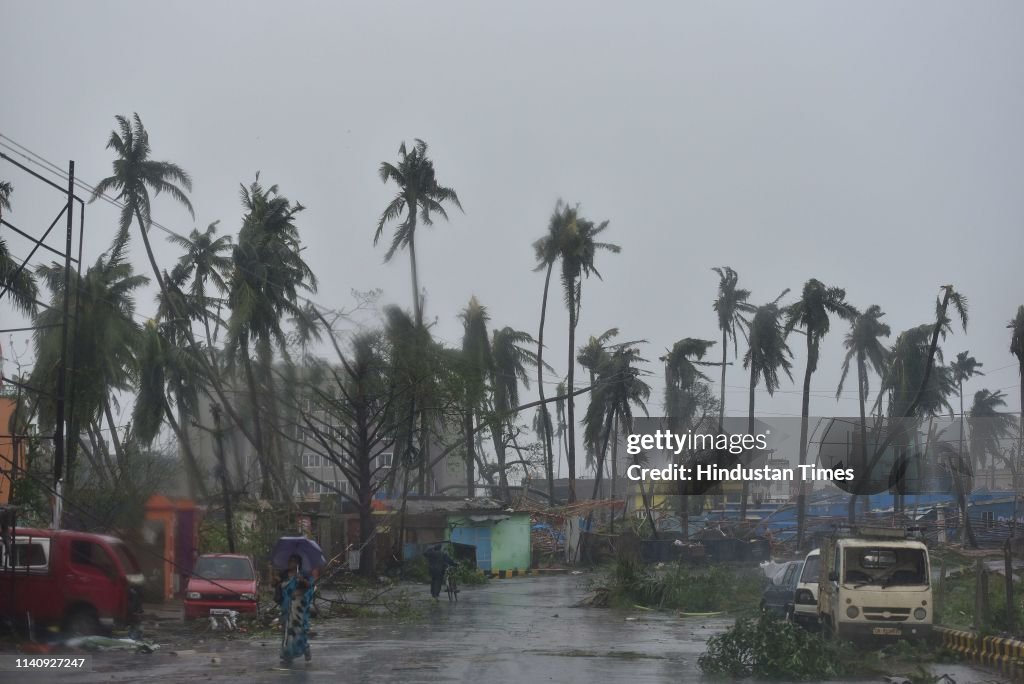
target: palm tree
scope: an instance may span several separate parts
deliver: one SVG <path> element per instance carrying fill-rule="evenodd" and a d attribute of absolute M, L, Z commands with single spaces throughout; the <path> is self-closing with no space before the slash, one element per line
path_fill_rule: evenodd
<path fill-rule="evenodd" d="M 149 159 L 151 150 L 148 133 L 136 112 L 131 121 L 125 116 L 115 116 L 119 129 L 112 131 L 106 148 L 114 150 L 117 155 L 113 162 L 113 175 L 102 180 L 94 189 L 90 203 L 109 191 L 117 191 L 116 199 L 123 204 L 120 219 L 120 234 L 126 237 L 132 221 L 137 220 L 153 276 L 175 320 L 183 321 L 189 318 L 190 312 L 179 310 L 178 301 L 172 294 L 155 259 L 148 233 L 152 222 L 150 194 L 166 193 L 186 208 L 194 218 L 194 211 L 186 193 L 191 190 L 191 178 L 183 169 L 174 163 Z M 199 346 L 189 325 L 182 325 L 181 329 L 191 349 L 196 353 L 204 375 L 214 390 L 220 403 L 233 421 L 234 425 L 258 451 L 262 452 L 262 442 L 230 400 L 217 371 L 199 351 Z"/>
<path fill-rule="evenodd" d="M 288 360 L 287 341 L 281 322 L 287 316 L 302 316 L 303 309 L 299 302 L 300 292 L 316 292 L 317 280 L 301 256 L 301 243 L 294 217 L 305 208 L 280 194 L 277 185 L 263 188 L 258 177 L 248 188 L 242 186 L 240 194 L 245 214 L 232 257 L 233 266 L 228 282 L 228 304 L 231 311 L 226 333 L 227 358 L 230 369 L 236 369 L 240 363 L 247 384 L 254 417 L 252 424 L 256 447 L 263 470 L 263 495 L 270 497 L 273 483 L 281 496 L 287 498 L 289 494 L 280 457 L 280 444 L 265 430 L 264 421 L 276 427 L 276 396 L 272 368 L 275 347 Z M 252 360 L 254 356 L 262 378 L 257 380 Z"/>
<path fill-rule="evenodd" d="M 786 288 L 773 302 L 757 307 L 749 324 L 748 335 L 749 347 L 743 358 L 744 368 L 750 369 L 748 433 L 753 435 L 755 424 L 755 391 L 761 381 L 770 396 L 780 385 L 778 372 L 780 367 L 792 381 L 790 359 L 792 354 L 786 342 L 786 332 L 782 321 L 783 313 L 777 302 L 790 291 Z M 746 516 L 749 482 L 744 480 L 743 484 L 740 517 L 741 522 Z"/>
<path fill-rule="evenodd" d="M 507 428 L 510 432 L 515 420 L 515 409 L 519 404 L 519 382 L 529 388 L 529 376 L 526 368 L 537 363 L 536 353 L 524 346 L 536 343 L 530 334 L 507 327 L 492 332 L 491 347 L 491 373 L 490 384 L 493 397 L 492 402 L 494 416 L 489 421 L 496 454 L 499 479 L 499 488 L 504 501 L 509 501 L 509 497 L 506 467 L 506 440 L 503 433 Z"/>
<path fill-rule="evenodd" d="M 576 359 L 580 366 L 588 371 L 591 386 L 595 383 L 597 370 L 607 353 L 606 344 L 618 334 L 618 328 L 612 328 L 597 336 L 590 336 L 586 345 L 580 347 L 577 354 Z M 598 445 L 589 441 L 585 441 L 585 462 L 587 467 L 593 467 L 596 463 L 596 450 Z"/>
<path fill-rule="evenodd" d="M 184 349 L 172 343 L 176 336 L 173 323 L 159 323 L 150 320 L 142 329 L 138 349 L 139 374 L 137 395 L 132 417 L 135 435 L 143 445 L 149 446 L 156 437 L 164 420 L 170 426 L 181 446 L 191 491 L 205 500 L 207 493 L 206 484 L 188 434 L 172 408 L 171 397 L 175 397 L 181 415 L 196 415 L 199 395 L 195 380 L 200 374 L 194 357 Z"/>
<path fill-rule="evenodd" d="M 561 262 L 561 277 L 565 302 L 569 313 L 568 368 L 567 384 L 569 393 L 567 406 L 568 440 L 569 502 L 576 501 L 575 482 L 575 403 L 574 398 L 575 356 L 575 331 L 581 306 L 582 288 L 582 279 L 591 275 L 602 278 L 593 261 L 598 250 L 605 250 L 616 254 L 622 250 L 615 244 L 598 242 L 594 239 L 608 228 L 608 221 L 597 224 L 578 215 L 577 208 L 564 215 L 567 221 L 562 224 L 558 232 L 558 256 Z"/>
<path fill-rule="evenodd" d="M 540 405 L 536 411 L 544 416 L 538 419 L 545 447 L 545 459 L 549 504 L 555 506 L 554 483 L 554 457 L 552 445 L 551 416 L 546 403 L 543 374 L 546 365 L 543 360 L 544 344 L 544 335 L 548 297 L 553 268 L 558 259 L 562 227 L 575 217 L 575 208 L 568 207 L 559 199 L 549 220 L 547 234 L 533 243 L 537 264 L 534 271 L 545 270 L 545 276 L 537 344 L 537 382 Z M 565 392 L 558 392 L 559 397 Z"/>
<path fill-rule="evenodd" d="M 718 317 L 718 326 L 722 333 L 722 353 L 719 410 L 719 430 L 723 431 L 725 404 L 725 396 L 728 340 L 731 338 L 734 343 L 734 358 L 738 356 L 738 347 L 737 328 L 742 332 L 744 321 L 743 314 L 755 312 L 755 307 L 747 302 L 752 292 L 737 287 L 738 275 L 731 267 L 725 266 L 711 269 L 719 275 L 718 295 L 712 306 Z"/>
<path fill-rule="evenodd" d="M 474 296 L 460 315 L 464 328 L 462 347 L 465 386 L 464 427 L 466 446 L 466 460 L 467 496 L 474 496 L 475 479 L 474 470 L 475 457 L 474 442 L 475 429 L 474 420 L 483 407 L 488 379 L 493 376 L 493 357 L 487 327 L 489 319 L 486 309 Z"/>
<path fill-rule="evenodd" d="M 927 342 L 927 350 L 923 352 L 923 371 L 915 391 L 909 386 L 901 387 L 896 399 L 890 403 L 890 415 L 893 419 L 884 439 L 877 446 L 865 472 L 872 474 L 893 441 L 897 439 L 905 442 L 910 438 L 906 431 L 911 419 L 924 415 L 934 415 L 937 411 L 936 404 L 952 410 L 945 398 L 955 390 L 950 369 L 935 365 L 936 357 L 941 355 L 938 346 L 940 336 L 944 339 L 952 329 L 951 320 L 947 314 L 952 304 L 965 331 L 968 323 L 968 300 L 951 285 L 940 287 L 943 296 L 936 298 L 935 308 L 936 319 L 933 324 L 921 326 L 913 332 L 914 342 Z M 932 372 L 937 370 L 944 376 L 935 381 Z M 897 373 L 904 373 L 905 369 L 897 368 Z M 890 372 L 897 367 L 895 363 L 889 368 Z M 928 343 L 929 328 L 931 339 Z"/>
<path fill-rule="evenodd" d="M 98 258 L 79 279 L 75 275 L 69 292 L 65 288 L 65 266 L 56 262 L 38 268 L 38 274 L 51 293 L 50 307 L 37 316 L 35 338 L 36 362 L 31 385 L 38 387 L 54 386 L 63 344 L 60 325 L 64 299 L 68 298 L 68 309 L 76 311 L 77 319 L 68 345 L 75 348 L 79 362 L 74 370 L 74 382 L 69 384 L 69 402 L 75 407 L 67 432 L 69 474 L 73 467 L 72 456 L 84 430 L 99 434 L 98 424 L 105 418 L 119 467 L 124 467 L 126 459 L 119 432 L 111 407 L 114 393 L 129 390 L 137 383 L 139 368 L 138 357 L 139 329 L 133 318 L 135 309 L 134 292 L 149 282 L 146 276 L 135 274 L 126 254 L 126 245 L 122 235 L 117 238 L 109 251 Z M 104 462 L 104 454 L 96 449 L 89 455 L 95 472 L 101 477 L 115 469 Z M 55 407 L 49 397 L 40 402 L 40 423 L 53 425 Z"/>
<path fill-rule="evenodd" d="M 90 203 L 109 191 L 116 191 L 115 199 L 123 204 L 120 219 L 120 233 L 126 238 L 133 219 L 138 222 L 149 261 L 161 291 L 166 290 L 149 241 L 148 232 L 152 222 L 150 191 L 155 195 L 166 193 L 186 208 L 194 218 L 194 211 L 186 192 L 193 189 L 189 173 L 173 162 L 150 160 L 151 149 L 148 134 L 136 112 L 130 122 L 127 117 L 119 115 L 115 117 L 119 130 L 112 131 L 106 148 L 114 150 L 117 156 L 113 163 L 113 175 L 102 179 L 94 188 Z"/>
<path fill-rule="evenodd" d="M 34 315 L 36 308 L 35 302 L 38 294 L 36 283 L 32 273 L 16 262 L 9 252 L 6 242 L 0 236 L 0 295 L 0 299 L 7 293 L 14 307 L 26 315 Z M 13 185 L 6 181 L 0 181 L 0 220 L 2 220 L 3 212 L 11 210 L 10 197 L 13 191 Z"/>
<path fill-rule="evenodd" d="M 971 431 L 970 448 L 973 457 L 979 468 L 983 466 L 985 455 L 989 456 L 989 490 L 995 490 L 995 478 L 996 458 L 1001 456 L 1000 442 L 1012 434 L 1013 422 L 1012 415 L 998 410 L 1006 406 L 1005 395 L 1002 391 L 994 392 L 984 389 L 975 393 L 969 419 Z"/>
<path fill-rule="evenodd" d="M 383 182 L 394 181 L 398 188 L 398 192 L 382 213 L 374 237 L 374 246 L 380 241 L 386 223 L 399 218 L 404 210 L 406 219 L 395 230 L 391 245 L 385 255 L 385 262 L 390 261 L 400 248 L 407 248 L 410 256 L 415 318 L 417 325 L 422 324 L 422 308 L 420 298 L 415 247 L 415 237 L 417 225 L 417 211 L 419 211 L 419 221 L 428 226 L 433 224 L 432 212 L 438 214 L 447 220 L 448 216 L 444 206 L 447 201 L 462 209 L 456 190 L 440 185 L 437 181 L 433 162 L 427 155 L 427 143 L 417 138 L 412 150 L 408 151 L 404 142 L 399 147 L 399 160 L 397 166 L 388 162 L 382 162 L 379 169 L 379 176 Z"/>
<path fill-rule="evenodd" d="M 665 387 L 664 392 L 665 414 L 677 424 L 677 431 L 685 430 L 687 426 L 692 426 L 700 403 L 694 386 L 710 379 L 697 368 L 706 353 L 715 343 L 714 341 L 692 338 L 683 338 L 675 343 L 671 349 L 659 359 L 665 364 Z"/>
<path fill-rule="evenodd" d="M 216 299 L 218 313 L 214 315 L 210 313 L 210 304 L 214 301 L 208 295 L 207 287 L 211 283 L 218 294 L 223 296 L 228 290 L 227 280 L 232 267 L 232 261 L 230 253 L 232 249 L 232 235 L 217 236 L 217 227 L 220 221 L 213 221 L 201 234 L 197 229 L 193 229 L 188 238 L 175 235 L 168 236 L 169 241 L 183 248 L 185 252 L 179 257 L 178 265 L 184 278 L 192 278 L 189 290 L 193 303 L 198 311 L 205 330 L 207 346 L 212 348 L 216 340 L 216 329 L 220 323 L 219 313 L 223 299 L 219 296 Z M 216 322 L 215 331 L 211 334 L 209 322 L 211 314 Z"/>
<path fill-rule="evenodd" d="M 786 334 L 798 327 L 802 329 L 806 340 L 807 358 L 803 383 L 799 464 L 803 467 L 807 460 L 809 409 L 811 378 L 817 367 L 820 353 L 820 343 L 830 330 L 830 315 L 835 315 L 846 320 L 852 320 L 857 314 L 856 309 L 845 300 L 845 289 L 827 286 L 813 278 L 805 283 L 800 299 L 786 308 Z M 806 503 L 805 483 L 801 481 L 798 493 L 797 508 L 797 548 L 802 548 L 805 523 Z"/>
<path fill-rule="evenodd" d="M 597 454 L 597 465 L 592 499 L 598 498 L 610 436 L 616 423 L 627 433 L 633 430 L 633 406 L 647 414 L 646 402 L 650 395 L 650 386 L 642 379 L 645 374 L 637 365 L 646 362 L 632 343 L 624 343 L 614 347 L 601 358 L 596 373 L 596 380 L 591 402 L 584 418 L 585 441 L 600 445 Z"/>
<path fill-rule="evenodd" d="M 1020 441 L 1018 447 L 1018 462 L 1024 464 L 1024 305 L 1020 305 L 1015 318 L 1009 322 L 1007 326 L 1012 332 L 1010 348 L 1010 353 L 1017 357 L 1020 381 L 1019 385 L 1020 399 L 1020 408 L 1021 412 L 1018 431 Z"/>
<path fill-rule="evenodd" d="M 845 380 L 849 372 L 851 361 L 856 361 L 860 419 L 861 447 L 861 466 L 866 467 L 868 460 L 868 450 L 866 407 L 866 400 L 871 387 L 868 372 L 869 366 L 880 377 L 885 374 L 888 356 L 888 351 L 879 339 L 890 336 L 891 328 L 880 320 L 885 315 L 878 305 L 871 305 L 866 311 L 856 316 L 851 323 L 851 330 L 845 335 L 844 344 L 847 351 L 842 364 L 842 372 L 836 394 L 837 399 L 841 396 Z M 855 511 L 856 493 L 851 494 L 848 516 L 850 524 L 855 523 Z"/>

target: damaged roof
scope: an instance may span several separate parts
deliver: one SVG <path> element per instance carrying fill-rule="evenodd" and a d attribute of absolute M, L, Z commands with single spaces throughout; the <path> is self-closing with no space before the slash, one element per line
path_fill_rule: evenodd
<path fill-rule="evenodd" d="M 472 498 L 458 497 L 408 497 L 406 501 L 406 515 L 416 515 L 436 513 L 510 512 L 516 512 L 501 502 L 487 497 L 476 497 Z M 396 511 L 401 508 L 401 500 L 392 500 L 387 502 L 389 509 Z"/>

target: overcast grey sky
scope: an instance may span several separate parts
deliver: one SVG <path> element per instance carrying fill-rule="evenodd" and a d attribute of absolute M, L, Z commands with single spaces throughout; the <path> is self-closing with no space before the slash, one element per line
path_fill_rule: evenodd
<path fill-rule="evenodd" d="M 580 204 L 586 217 L 611 221 L 606 237 L 624 248 L 620 255 L 599 254 L 603 281 L 586 280 L 577 340 L 619 326 L 624 339 L 645 338 L 657 393 L 651 412 L 661 411 L 659 355 L 681 336 L 719 338 L 711 305 L 718 280 L 711 266 L 731 265 L 758 304 L 813 277 L 844 288 L 855 306 L 882 305 L 895 332 L 931 320 L 938 286 L 951 282 L 972 301 L 970 326 L 944 343 L 948 358 L 968 348 L 991 372 L 966 389 L 1004 388 L 1015 411 L 1019 383 L 1005 325 L 1023 302 L 1024 118 L 1024 5 L 1016 2 L 653 3 L 597 9 L 595 3 L 29 2 L 0 1 L 1 133 L 62 165 L 74 158 L 81 178 L 92 183 L 109 174 L 111 154 L 103 148 L 117 113 L 139 112 L 151 136 L 154 158 L 177 161 L 193 175 L 197 227 L 219 219 L 223 230 L 238 231 L 241 213 L 236 190 L 256 172 L 308 207 L 299 221 L 308 260 L 322 282 L 315 300 L 330 307 L 350 306 L 350 289 L 384 288 L 383 301 L 411 307 L 407 256 L 385 265 L 371 238 L 380 212 L 393 193 L 375 174 L 381 160 L 394 160 L 401 140 L 428 140 L 441 182 L 456 188 L 466 209 L 418 238 L 420 276 L 438 336 L 456 345 L 462 333 L 456 314 L 474 294 L 488 307 L 494 327 L 508 325 L 536 334 L 543 277 L 533 271 L 532 242 L 542 234 L 557 197 Z M 824 346 L 811 409 L 814 414 L 856 414 L 856 385 L 835 402 L 845 324 L 837 323 Z M 54 215 L 60 202 L 2 165 L 0 175 L 16 182 L 14 221 L 36 225 Z M 556 290 L 548 318 L 549 361 L 564 375 L 567 315 Z M 112 237 L 117 211 L 97 203 L 89 208 L 87 254 L 94 259 Z M 774 398 L 757 398 L 764 414 L 799 414 L 799 384 L 786 384 Z M 734 366 L 727 380 L 727 412 L 746 413 L 746 374 Z M 194 226 L 186 212 L 161 200 L 153 211 L 158 221 L 186 233 Z M 169 268 L 177 251 L 160 243 L 161 264 Z M 800 381 L 804 360 L 796 337 L 794 375 Z M 138 269 L 150 270 L 136 249 Z M 139 313 L 153 312 L 148 296 Z"/>

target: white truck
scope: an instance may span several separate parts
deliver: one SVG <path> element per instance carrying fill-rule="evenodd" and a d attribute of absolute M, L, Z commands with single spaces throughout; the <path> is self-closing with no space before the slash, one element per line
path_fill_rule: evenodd
<path fill-rule="evenodd" d="M 930 578 L 929 551 L 922 541 L 912 538 L 912 533 L 902 529 L 884 528 L 851 527 L 839 530 L 821 543 L 822 566 L 818 595 L 818 614 L 823 630 L 836 638 L 845 639 L 866 638 L 894 640 L 926 638 L 931 633 L 934 608 Z"/>

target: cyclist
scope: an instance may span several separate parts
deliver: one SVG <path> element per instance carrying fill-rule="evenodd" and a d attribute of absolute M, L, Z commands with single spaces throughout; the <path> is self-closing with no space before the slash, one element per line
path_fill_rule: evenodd
<path fill-rule="evenodd" d="M 449 567 L 456 567 L 457 563 L 451 558 L 443 548 L 442 544 L 437 544 L 428 548 L 424 553 L 428 563 L 428 568 L 431 579 L 431 595 L 436 600 L 438 599 L 442 588 L 445 570 Z"/>

